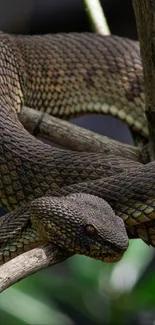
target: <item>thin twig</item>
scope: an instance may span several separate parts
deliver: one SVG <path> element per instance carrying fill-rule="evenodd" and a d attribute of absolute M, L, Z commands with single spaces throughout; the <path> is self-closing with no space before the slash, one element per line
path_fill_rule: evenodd
<path fill-rule="evenodd" d="M 94 30 L 95 31 L 100 34 L 105 35 L 110 35 L 110 30 L 108 26 L 108 24 L 101 5 L 99 0 L 84 0 L 84 5 L 91 23 Z"/>

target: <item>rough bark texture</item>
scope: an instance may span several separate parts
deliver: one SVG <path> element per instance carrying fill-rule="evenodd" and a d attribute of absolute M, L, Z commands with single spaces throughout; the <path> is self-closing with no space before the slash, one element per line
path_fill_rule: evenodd
<path fill-rule="evenodd" d="M 0 292 L 4 291 L 6 289 L 12 285 L 32 274 L 40 270 L 48 267 L 60 262 L 62 262 L 68 257 L 67 253 L 62 250 L 60 250 L 55 246 L 51 244 L 48 245 L 37 248 L 36 248 L 21 255 L 12 260 L 5 264 L 0 267 Z"/>
<path fill-rule="evenodd" d="M 150 146 L 151 154 L 154 161 L 155 157 L 155 0 L 133 0 L 133 6 L 135 14 L 140 45 L 142 60 L 144 72 L 145 90 L 146 112 L 149 127 L 150 139 Z"/>

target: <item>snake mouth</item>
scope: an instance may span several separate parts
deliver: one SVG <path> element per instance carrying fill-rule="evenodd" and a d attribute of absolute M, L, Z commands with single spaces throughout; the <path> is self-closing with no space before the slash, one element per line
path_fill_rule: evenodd
<path fill-rule="evenodd" d="M 74 252 L 80 254 L 84 255 L 83 254 L 92 258 L 102 261 L 102 262 L 111 263 L 119 261 L 123 256 L 127 248 L 127 245 L 126 248 L 119 247 L 106 241 L 104 244 L 100 245 L 93 245 L 86 248 L 86 247 L 81 249 L 77 252 L 78 251 Z"/>
<path fill-rule="evenodd" d="M 66 249 L 70 255 L 71 256 L 75 254 L 83 255 L 88 256 L 95 259 L 108 263 L 112 262 L 116 262 L 120 260 L 123 256 L 128 246 L 128 244 L 123 246 L 114 244 L 108 241 L 102 241 L 102 243 L 98 242 L 88 243 L 84 245 L 80 244 L 75 244 L 75 242 L 70 243 L 70 245 L 66 247 Z"/>
<path fill-rule="evenodd" d="M 116 262 L 121 260 L 123 256 L 127 249 L 128 245 L 128 244 L 124 247 L 120 247 L 114 244 L 107 242 L 106 241 L 105 245 L 104 245 L 102 250 L 103 262 L 109 263 L 112 262 Z M 102 260 L 102 257 L 101 258 Z"/>
<path fill-rule="evenodd" d="M 121 254 L 113 256 L 108 256 L 104 258 L 104 262 L 107 263 L 112 263 L 120 261 L 122 258 L 124 253 L 122 251 Z"/>
<path fill-rule="evenodd" d="M 107 250 L 107 252 L 104 251 L 102 254 L 102 255 L 100 259 L 104 262 L 108 263 L 112 263 L 117 262 L 121 260 L 126 250 L 118 249 L 116 250 Z M 102 257 L 103 255 L 103 259 Z"/>
<path fill-rule="evenodd" d="M 85 254 L 93 258 L 101 261 L 107 263 L 112 263 L 117 262 L 121 260 L 126 250 L 117 250 L 117 252 L 113 250 L 108 249 L 108 250 L 105 251 L 105 250 L 100 251 L 91 253 L 92 254 Z"/>

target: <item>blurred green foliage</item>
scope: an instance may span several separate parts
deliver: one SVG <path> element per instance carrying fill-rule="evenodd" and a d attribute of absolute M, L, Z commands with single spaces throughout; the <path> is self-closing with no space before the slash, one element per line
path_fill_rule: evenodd
<path fill-rule="evenodd" d="M 54 325 L 61 324 L 65 325 L 80 324 L 107 324 L 112 325 L 130 324 L 129 320 L 143 310 L 151 311 L 155 310 L 155 278 L 154 273 L 151 269 L 147 273 L 146 270 L 153 259 L 153 250 L 147 246 L 140 240 L 132 240 L 128 250 L 120 262 L 112 264 L 107 264 L 82 256 L 75 256 L 69 259 L 65 262 L 31 276 L 25 279 L 3 292 L 0 297 L 0 316 L 1 324 L 47 324 Z"/>

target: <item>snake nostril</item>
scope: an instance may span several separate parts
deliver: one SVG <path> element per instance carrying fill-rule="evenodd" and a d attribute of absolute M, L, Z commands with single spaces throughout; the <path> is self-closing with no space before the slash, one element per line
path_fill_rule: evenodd
<path fill-rule="evenodd" d="M 95 235 L 96 231 L 95 227 L 93 225 L 89 224 L 87 224 L 84 229 L 85 229 L 85 232 L 88 236 L 93 237 Z"/>

